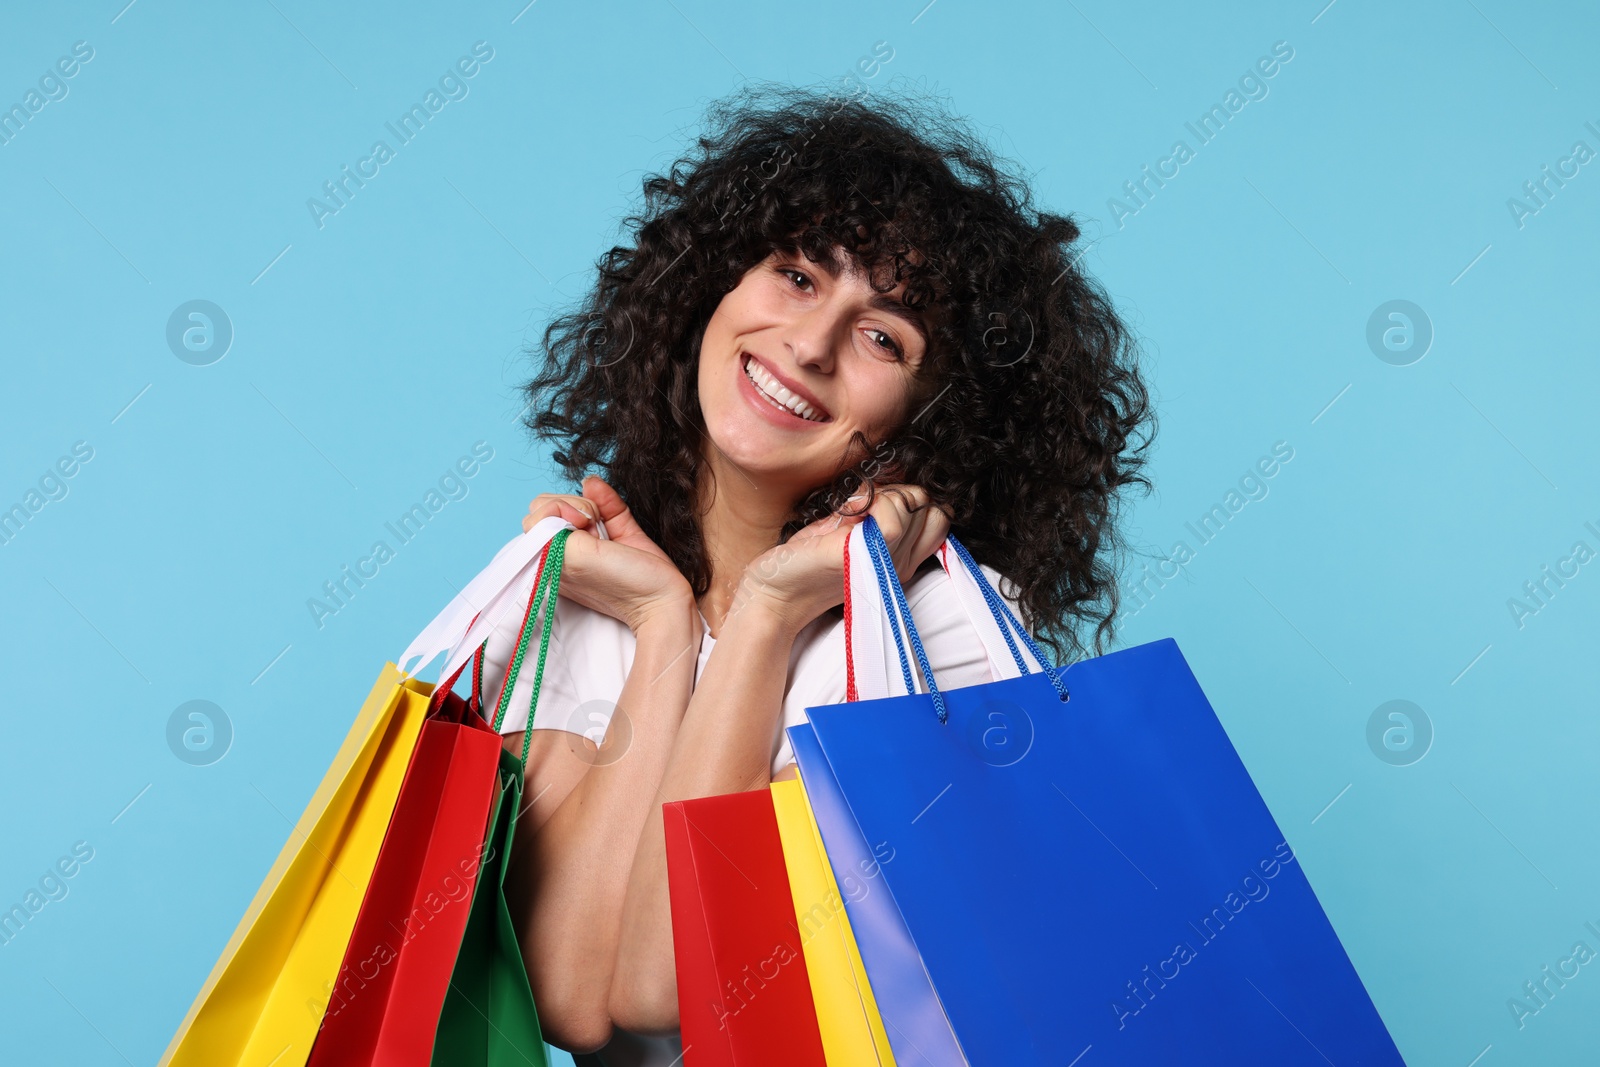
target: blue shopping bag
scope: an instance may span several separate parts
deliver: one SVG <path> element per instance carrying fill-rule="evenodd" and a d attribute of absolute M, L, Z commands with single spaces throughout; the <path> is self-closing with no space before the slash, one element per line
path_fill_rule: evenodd
<path fill-rule="evenodd" d="M 895 858 L 889 842 L 868 843 L 858 826 L 826 760 L 813 728 L 807 723 L 787 728 L 802 780 L 842 897 L 842 902 L 898 1067 L 962 1067 L 966 1063 L 916 946 L 881 875 L 883 865 Z"/>
<path fill-rule="evenodd" d="M 894 859 L 877 867 L 963 1056 L 972 1064 L 1223 1063 L 1389 1065 L 1404 1063 L 1298 864 L 1173 640 L 1158 641 L 1058 669 L 1030 670 L 1011 632 L 1041 664 L 1048 662 L 954 537 L 948 543 L 979 582 L 1008 647 L 1022 673 L 999 681 L 939 692 L 876 523 L 869 518 L 852 532 L 850 549 L 872 560 L 882 598 L 855 597 L 851 612 L 886 614 L 906 695 L 808 709 L 809 725 L 863 844 L 885 842 Z M 877 994 L 871 948 L 852 912 L 865 965 Z M 913 657 L 929 689 L 915 693 Z M 824 841 L 839 872 L 834 840 L 823 825 Z M 808 791 L 820 777 L 813 747 Z"/>

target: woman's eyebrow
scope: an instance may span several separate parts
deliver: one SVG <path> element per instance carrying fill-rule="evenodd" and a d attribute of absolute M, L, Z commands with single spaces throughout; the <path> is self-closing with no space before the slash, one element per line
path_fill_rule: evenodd
<path fill-rule="evenodd" d="M 925 343 L 930 340 L 924 310 L 908 307 L 894 296 L 874 290 L 868 304 L 875 309 L 896 316 L 918 332 Z M 847 268 L 847 261 L 835 250 L 832 258 L 813 262 L 833 280 L 838 280 Z"/>
<path fill-rule="evenodd" d="M 919 309 L 909 308 L 896 298 L 884 293 L 875 292 L 868 302 L 875 309 L 896 316 L 916 330 L 926 343 L 928 336 L 924 313 Z"/>

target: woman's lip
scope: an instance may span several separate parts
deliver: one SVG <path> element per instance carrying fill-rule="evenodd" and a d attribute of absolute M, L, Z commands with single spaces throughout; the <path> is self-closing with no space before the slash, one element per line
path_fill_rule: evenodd
<path fill-rule="evenodd" d="M 738 388 L 741 393 L 754 408 L 771 423 L 785 429 L 812 428 L 820 427 L 826 423 L 806 419 L 771 402 L 758 389 L 746 371 L 742 356 L 737 362 L 736 372 L 739 380 Z"/>
<path fill-rule="evenodd" d="M 814 412 L 821 416 L 823 421 L 831 421 L 831 413 L 811 392 L 776 369 L 770 362 L 754 353 L 746 351 L 742 355 L 757 362 L 783 386 L 811 406 Z M 743 362 L 741 358 L 740 369 L 743 373 Z"/>

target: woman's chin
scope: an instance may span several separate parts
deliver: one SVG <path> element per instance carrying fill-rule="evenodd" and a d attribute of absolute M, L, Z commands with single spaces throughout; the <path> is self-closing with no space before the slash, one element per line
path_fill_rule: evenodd
<path fill-rule="evenodd" d="M 765 489 L 806 481 L 807 465 L 792 440 L 784 440 L 782 436 L 762 424 L 726 428 L 729 432 L 707 434 L 709 441 L 722 460 Z"/>

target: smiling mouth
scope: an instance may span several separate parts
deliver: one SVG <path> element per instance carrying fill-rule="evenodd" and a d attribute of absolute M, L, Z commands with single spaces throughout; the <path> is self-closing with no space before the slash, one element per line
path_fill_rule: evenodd
<path fill-rule="evenodd" d="M 775 407 L 806 421 L 819 423 L 831 421 L 831 417 L 789 391 L 757 361 L 745 353 L 742 360 L 743 372 L 761 396 Z"/>

